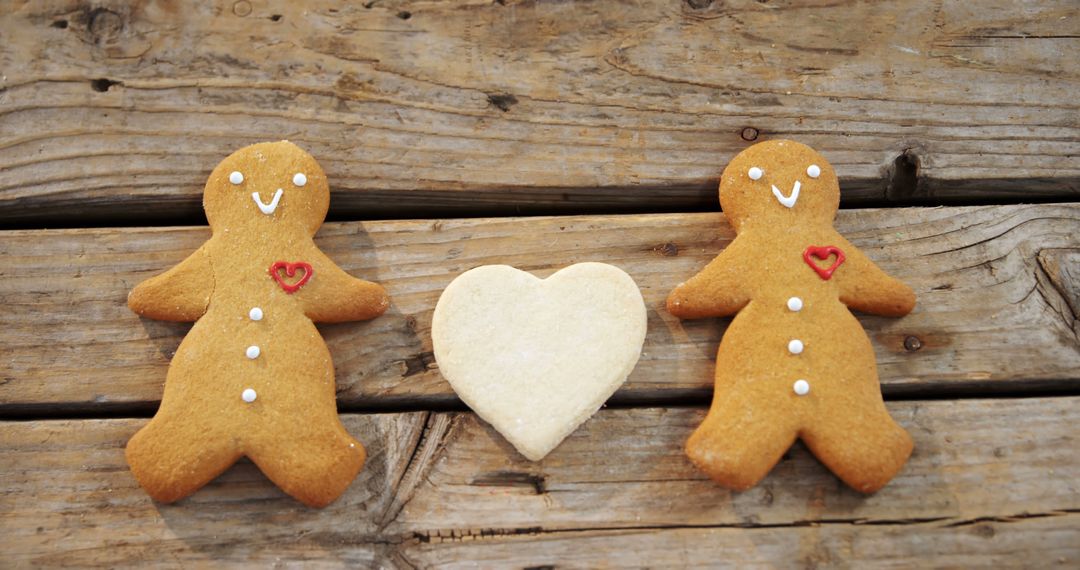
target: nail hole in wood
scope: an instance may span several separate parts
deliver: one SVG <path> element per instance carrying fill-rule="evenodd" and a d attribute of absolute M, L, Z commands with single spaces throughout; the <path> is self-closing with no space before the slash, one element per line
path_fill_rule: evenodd
<path fill-rule="evenodd" d="M 111 87 L 120 83 L 119 81 L 116 81 L 105 78 L 99 78 L 91 81 L 91 86 L 94 91 L 99 92 L 107 92 Z"/>
<path fill-rule="evenodd" d="M 412 15 L 410 12 L 406 11 L 401 11 L 396 14 L 399 19 L 406 20 L 410 19 Z"/>
<path fill-rule="evenodd" d="M 662 244 L 657 246 L 653 248 L 653 251 L 663 256 L 677 256 L 679 252 L 679 248 L 676 244 L 669 242 Z"/>
<path fill-rule="evenodd" d="M 518 103 L 517 98 L 511 94 L 489 94 L 487 97 L 488 103 L 496 107 L 502 111 L 507 112 L 514 105 Z"/>
<path fill-rule="evenodd" d="M 757 139 L 759 135 L 759 130 L 753 127 L 745 127 L 740 134 L 741 138 L 746 141 L 753 141 Z"/>
<path fill-rule="evenodd" d="M 51 23 L 51 27 L 59 29 L 66 29 L 68 26 L 68 20 L 58 20 Z"/>
<path fill-rule="evenodd" d="M 428 351 L 416 354 L 407 358 L 402 361 L 405 365 L 406 369 L 402 375 L 403 378 L 426 372 L 429 366 L 435 362 L 433 352 Z"/>

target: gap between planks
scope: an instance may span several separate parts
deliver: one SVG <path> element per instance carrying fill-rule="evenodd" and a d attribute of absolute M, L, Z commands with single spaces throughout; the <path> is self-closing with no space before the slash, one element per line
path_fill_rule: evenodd
<path fill-rule="evenodd" d="M 1037 379 L 1017 386 L 1001 387 L 990 384 L 969 384 L 944 390 L 894 392 L 885 389 L 882 395 L 885 402 L 988 400 L 996 399 L 1065 398 L 1080 396 L 1080 378 L 1041 380 Z M 0 408 L 0 421 L 22 422 L 44 420 L 151 419 L 158 411 L 159 401 L 149 401 L 91 407 L 48 404 L 29 404 Z M 455 395 L 425 397 L 421 399 L 389 399 L 372 403 L 360 402 L 353 404 L 338 402 L 338 414 L 391 414 L 424 412 L 437 413 L 472 413 L 471 409 Z M 659 391 L 654 394 L 634 394 L 623 396 L 613 396 L 600 407 L 604 410 L 621 410 L 639 408 L 707 408 L 713 399 L 713 389 L 709 387 L 685 393 L 673 390 Z"/>

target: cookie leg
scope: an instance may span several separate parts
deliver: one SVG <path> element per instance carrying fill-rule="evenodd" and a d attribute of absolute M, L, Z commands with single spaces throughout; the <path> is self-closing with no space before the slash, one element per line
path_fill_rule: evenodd
<path fill-rule="evenodd" d="M 913 444 L 910 435 L 891 418 L 882 402 L 875 405 L 868 405 L 862 413 L 841 412 L 824 415 L 818 418 L 804 429 L 801 437 L 813 454 L 845 483 L 862 493 L 872 493 L 883 487 L 899 472 L 912 452 Z"/>
<path fill-rule="evenodd" d="M 366 458 L 365 450 L 359 442 L 350 436 L 339 423 L 328 425 L 297 423 L 290 429 L 282 429 L 270 437 L 249 443 L 248 455 L 267 477 L 286 493 L 309 506 L 322 508 L 332 502 L 345 491 L 362 467 Z"/>
<path fill-rule="evenodd" d="M 240 453 L 230 439 L 216 432 L 212 426 L 194 421 L 190 418 L 166 418 L 156 417 L 133 436 L 125 449 L 125 456 L 133 474 L 138 482 L 154 500 L 164 503 L 170 503 L 186 497 L 222 473 L 240 457 Z"/>
<path fill-rule="evenodd" d="M 685 450 L 692 462 L 718 483 L 728 488 L 741 491 L 752 487 L 765 477 L 795 440 L 797 432 L 788 415 L 774 413 L 751 402 L 749 398 L 738 395 L 722 395 L 718 393 L 713 406 L 703 423 L 697 428 L 686 443 Z"/>

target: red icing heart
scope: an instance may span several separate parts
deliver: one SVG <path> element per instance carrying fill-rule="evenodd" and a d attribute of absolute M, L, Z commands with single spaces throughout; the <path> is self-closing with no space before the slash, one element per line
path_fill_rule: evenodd
<path fill-rule="evenodd" d="M 845 255 L 837 246 L 808 246 L 803 254 L 803 260 L 824 280 L 829 280 L 835 271 L 845 260 Z M 829 258 L 831 255 L 836 255 L 836 260 L 832 265 L 826 268 L 821 267 L 810 258 L 813 257 L 823 261 Z"/>
<path fill-rule="evenodd" d="M 290 294 L 294 293 L 310 280 L 313 274 L 312 266 L 306 262 L 294 262 L 276 261 L 270 266 L 269 271 L 270 276 L 279 284 L 286 293 Z M 298 269 L 303 269 L 303 274 L 299 279 L 292 283 L 286 282 L 285 277 L 293 278 Z"/>

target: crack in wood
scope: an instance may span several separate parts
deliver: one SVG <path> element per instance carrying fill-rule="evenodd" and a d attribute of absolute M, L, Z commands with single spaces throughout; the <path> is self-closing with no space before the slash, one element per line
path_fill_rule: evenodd
<path fill-rule="evenodd" d="M 1074 515 L 1080 513 L 1080 509 L 1065 509 L 1039 513 L 1020 513 L 1008 515 L 985 516 L 966 519 L 945 516 L 937 517 L 918 517 L 897 519 L 835 518 L 809 519 L 780 523 L 762 523 L 746 522 L 722 524 L 621 525 L 548 528 L 538 526 L 507 528 L 459 529 L 438 529 L 414 531 L 398 543 L 407 547 L 410 542 L 427 544 L 432 543 L 451 543 L 469 541 L 497 540 L 527 536 L 539 537 L 591 533 L 659 532 L 692 529 L 730 529 L 753 530 L 784 529 L 829 526 L 869 526 L 900 527 L 920 525 L 931 525 L 947 528 L 971 526 L 989 522 L 1000 523 L 1015 523 L 1044 518 Z"/>
<path fill-rule="evenodd" d="M 394 486 L 391 500 L 378 520 L 380 532 L 390 527 L 404 510 L 427 475 L 428 470 L 444 448 L 444 443 L 452 430 L 455 415 L 451 414 L 428 412 L 424 419 L 420 433 L 406 463 L 401 476 Z"/>
<path fill-rule="evenodd" d="M 1020 513 L 1012 515 L 998 516 L 990 516 L 978 517 L 970 519 L 962 520 L 948 524 L 949 527 L 957 527 L 968 526 L 988 522 L 995 522 L 1006 523 L 1019 522 L 1027 520 L 1053 517 L 1066 516 L 1072 514 L 1080 514 L 1080 509 L 1063 509 L 1042 513 Z"/>
<path fill-rule="evenodd" d="M 524 487 L 532 489 L 536 495 L 542 495 L 546 493 L 546 479 L 544 474 L 513 471 L 494 471 L 496 472 L 480 473 L 468 483 L 473 486 L 514 487 Z"/>
<path fill-rule="evenodd" d="M 1080 275 L 1080 250 L 1060 249 L 1044 249 L 1037 254 L 1034 291 L 1038 292 L 1046 307 L 1056 315 L 1066 330 L 1071 332 L 1071 337 L 1062 336 L 1063 340 L 1070 341 L 1080 348 L 1080 287 L 1073 285 L 1073 274 Z"/>

